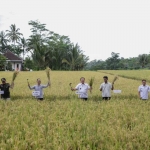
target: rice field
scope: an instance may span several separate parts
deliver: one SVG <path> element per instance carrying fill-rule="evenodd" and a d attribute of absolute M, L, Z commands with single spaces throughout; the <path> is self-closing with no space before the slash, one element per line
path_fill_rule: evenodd
<path fill-rule="evenodd" d="M 145 80 L 150 81 L 150 70 L 99 70 L 99 72 L 107 73 L 110 74 L 114 75 L 118 75 L 122 77 L 133 79 L 138 80 L 147 79 Z"/>
<path fill-rule="evenodd" d="M 45 100 L 41 102 L 36 101 L 32 96 L 32 91 L 28 89 L 27 80 L 28 78 L 31 85 L 36 85 L 36 78 L 41 78 L 43 84 L 47 83 L 46 73 L 42 71 L 37 72 L 20 72 L 15 81 L 15 86 L 13 90 L 11 90 L 11 101 L 6 101 L 0 100 L 0 110 L 1 114 L 0 121 L 0 150 L 136 150 L 150 150 L 150 121 L 149 117 L 150 111 L 150 101 L 142 101 L 138 99 L 137 93 L 137 89 L 141 82 L 137 80 L 128 79 L 120 77 L 115 83 L 115 89 L 122 89 L 122 94 L 116 94 L 112 93 L 112 99 L 109 101 L 102 101 L 99 89 L 100 84 L 103 82 L 103 76 L 108 75 L 110 82 L 113 81 L 114 75 L 111 75 L 100 72 L 90 72 L 83 71 L 79 72 L 51 71 L 51 87 L 44 89 L 44 96 Z M 69 83 L 71 83 L 74 88 L 79 82 L 79 78 L 83 76 L 86 78 L 86 83 L 93 76 L 95 79 L 92 93 L 89 92 L 89 100 L 86 102 L 78 99 L 76 94 L 70 90 Z M 12 72 L 1 72 L 0 77 L 6 77 L 7 81 L 11 83 L 12 76 Z"/>

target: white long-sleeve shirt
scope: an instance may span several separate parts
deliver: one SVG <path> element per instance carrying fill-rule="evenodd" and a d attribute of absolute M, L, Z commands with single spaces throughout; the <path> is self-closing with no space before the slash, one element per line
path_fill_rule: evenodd
<path fill-rule="evenodd" d="M 150 89 L 150 87 L 147 85 L 143 86 L 142 84 L 141 86 L 139 86 L 138 90 L 140 93 L 141 98 L 144 99 L 148 99 L 148 93 Z"/>
<path fill-rule="evenodd" d="M 40 93 L 40 95 L 35 97 L 38 98 L 43 98 L 43 88 L 45 88 L 49 86 L 49 84 L 45 85 L 35 85 L 31 87 L 29 87 L 31 90 L 34 89 L 34 91 L 39 91 Z"/>

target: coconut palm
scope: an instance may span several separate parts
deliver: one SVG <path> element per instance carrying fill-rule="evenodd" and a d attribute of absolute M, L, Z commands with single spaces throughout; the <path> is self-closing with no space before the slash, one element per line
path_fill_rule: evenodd
<path fill-rule="evenodd" d="M 21 38 L 20 42 L 18 42 L 19 47 L 21 47 L 23 54 L 23 61 L 24 59 L 24 55 L 27 50 L 28 46 L 28 44 L 25 38 L 23 38 L 25 37 Z"/>
<path fill-rule="evenodd" d="M 85 55 L 83 55 L 82 51 L 81 51 L 79 46 L 78 45 L 77 43 L 76 45 L 72 45 L 72 48 L 68 51 L 68 55 L 66 59 L 65 57 L 62 61 L 62 63 L 65 63 L 69 65 L 70 66 L 70 70 L 78 70 L 80 67 L 80 69 L 84 67 L 85 63 L 88 61 L 88 57 L 85 57 Z"/>
<path fill-rule="evenodd" d="M 16 42 L 21 39 L 21 35 L 23 34 L 19 32 L 20 29 L 15 27 L 17 26 L 14 24 L 13 23 L 10 27 L 10 30 L 6 30 L 8 33 L 6 35 L 10 41 L 14 43 L 14 46 Z"/>

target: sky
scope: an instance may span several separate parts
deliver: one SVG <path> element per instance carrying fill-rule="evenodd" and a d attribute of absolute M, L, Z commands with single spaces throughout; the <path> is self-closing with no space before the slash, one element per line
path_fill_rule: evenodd
<path fill-rule="evenodd" d="M 0 0 L 0 31 L 4 30 L 9 30 L 9 26 L 12 24 L 16 24 L 17 28 L 20 28 L 20 32 L 23 33 L 24 37 L 28 38 L 31 33 L 29 24 L 27 23 L 31 20 L 38 20 L 42 23 L 45 23 L 47 28 L 48 29 L 57 33 L 63 35 L 69 36 L 73 43 L 78 43 L 83 51 L 85 55 L 89 56 L 90 60 L 98 59 L 104 60 L 111 56 L 111 52 L 120 53 L 120 57 L 128 58 L 137 56 L 144 53 L 149 54 L 150 52 L 150 0 Z"/>

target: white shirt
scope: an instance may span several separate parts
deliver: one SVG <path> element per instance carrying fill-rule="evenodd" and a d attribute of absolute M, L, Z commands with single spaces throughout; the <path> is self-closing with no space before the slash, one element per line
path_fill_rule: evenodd
<path fill-rule="evenodd" d="M 148 92 L 150 89 L 150 87 L 148 85 L 142 86 L 144 85 L 140 85 L 138 89 L 138 90 L 140 93 L 140 97 L 143 99 L 148 99 Z"/>
<path fill-rule="evenodd" d="M 44 88 L 48 87 L 48 83 L 47 85 L 35 85 L 29 88 L 32 89 L 30 90 L 34 89 L 34 91 L 39 91 L 40 93 L 40 95 L 35 97 L 38 98 L 43 98 L 43 88 Z"/>
<path fill-rule="evenodd" d="M 105 82 L 100 85 L 100 89 L 102 89 L 102 97 L 111 97 L 111 94 L 112 84 L 108 82 L 106 84 Z"/>
<path fill-rule="evenodd" d="M 83 83 L 80 83 L 75 87 L 76 91 L 77 89 L 79 93 L 82 93 L 78 95 L 80 96 L 78 97 L 83 98 L 88 98 L 88 91 L 90 88 L 90 87 L 87 83 L 81 84 Z"/>

